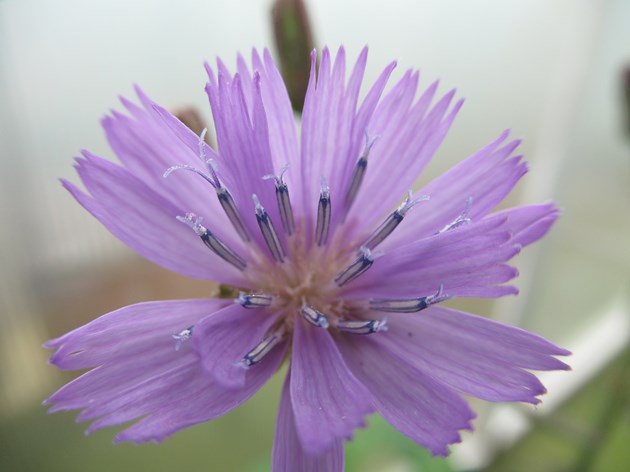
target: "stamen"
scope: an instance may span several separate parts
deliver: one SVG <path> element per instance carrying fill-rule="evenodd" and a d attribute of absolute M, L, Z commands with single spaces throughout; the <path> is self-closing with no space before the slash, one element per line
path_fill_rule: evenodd
<path fill-rule="evenodd" d="M 212 159 L 206 157 L 205 150 L 206 145 L 205 140 L 207 129 L 206 127 L 199 137 L 199 156 L 206 166 L 208 173 L 202 171 L 190 165 L 176 165 L 169 168 L 164 172 L 163 177 L 168 178 L 172 172 L 179 170 L 187 170 L 195 173 L 203 178 L 216 190 L 217 196 L 222 207 L 228 218 L 243 241 L 250 242 L 250 237 L 232 197 L 228 190 L 223 186 L 218 177 L 217 170 L 217 163 Z"/>
<path fill-rule="evenodd" d="M 360 249 L 360 256 L 348 267 L 343 271 L 334 279 L 337 285 L 340 287 L 355 279 L 369 269 L 372 265 L 375 259 L 382 254 L 374 253 L 368 248 L 363 245 Z"/>
<path fill-rule="evenodd" d="M 190 165 L 176 165 L 169 168 L 163 173 L 163 178 L 168 178 L 172 172 L 179 170 L 187 170 L 198 174 L 214 187 L 217 191 L 221 188 L 221 184 L 218 178 L 216 170 L 216 164 L 213 159 L 207 158 L 205 154 L 205 137 L 207 130 L 205 127 L 199 137 L 199 156 L 205 165 L 209 173 L 208 174 Z"/>
<path fill-rule="evenodd" d="M 268 295 L 260 294 L 248 294 L 244 292 L 240 292 L 239 297 L 234 299 L 235 303 L 239 304 L 245 308 L 260 308 L 267 307 L 271 305 L 273 301 L 273 297 Z"/>
<path fill-rule="evenodd" d="M 468 224 L 472 221 L 469 217 L 470 211 L 472 206 L 473 198 L 472 196 L 469 196 L 466 201 L 466 206 L 464 210 L 461 215 L 457 217 L 454 221 L 447 225 L 443 229 L 433 234 L 439 234 Z"/>
<path fill-rule="evenodd" d="M 321 178 L 321 187 L 317 215 L 317 220 L 315 234 L 316 245 L 321 246 L 326 243 L 330 226 L 331 212 L 331 206 L 329 188 L 323 175 Z"/>
<path fill-rule="evenodd" d="M 241 215 L 231 195 L 227 189 L 223 186 L 217 189 L 217 196 L 222 207 L 225 213 L 235 229 L 243 241 L 248 242 L 250 241 L 250 236 L 243 222 Z"/>
<path fill-rule="evenodd" d="M 264 239 L 271 252 L 273 257 L 276 261 L 281 263 L 284 262 L 285 253 L 276 232 L 273 224 L 268 214 L 261 205 L 257 195 L 253 194 L 253 198 L 255 205 L 256 216 L 258 224 Z"/>
<path fill-rule="evenodd" d="M 256 347 L 247 353 L 239 363 L 242 367 L 248 368 L 258 363 L 278 344 L 282 341 L 284 334 L 284 330 L 281 329 L 264 338 Z"/>
<path fill-rule="evenodd" d="M 250 242 L 250 237 L 239 211 L 229 191 L 223 186 L 218 178 L 217 171 L 217 163 L 212 159 L 206 158 L 205 151 L 206 144 L 204 140 L 207 128 L 201 134 L 199 142 L 199 156 L 206 165 L 212 176 L 218 199 L 226 215 L 241 238 L 245 242 Z"/>
<path fill-rule="evenodd" d="M 430 196 L 424 195 L 412 200 L 412 191 L 409 190 L 405 201 L 393 212 L 388 216 L 385 220 L 372 234 L 364 244 L 364 246 L 370 249 L 373 249 L 384 241 L 396 228 L 402 221 L 409 210 L 414 206 L 420 202 L 429 200 Z"/>
<path fill-rule="evenodd" d="M 443 292 L 443 285 L 440 285 L 439 289 L 435 294 L 424 297 L 420 297 L 408 299 L 375 299 L 369 301 L 369 307 L 371 310 L 383 312 L 408 313 L 415 313 L 427 308 L 432 305 L 439 303 L 451 298 L 453 298 Z"/>
<path fill-rule="evenodd" d="M 182 165 L 177 165 L 169 167 L 163 174 L 163 178 L 167 178 L 175 171 L 181 170 L 185 170 L 193 172 L 197 174 L 203 178 L 215 188 L 217 188 L 217 183 L 211 176 L 200 170 L 192 166 L 188 165 Z"/>
<path fill-rule="evenodd" d="M 214 182 L 214 186 L 217 190 L 221 188 L 221 184 L 218 178 L 217 171 L 217 165 L 215 161 L 211 158 L 207 158 L 205 153 L 205 149 L 207 145 L 205 141 L 205 137 L 207 132 L 207 128 L 204 128 L 201 133 L 199 137 L 198 147 L 199 151 L 199 156 L 202 161 L 206 166 L 211 175 Z"/>
<path fill-rule="evenodd" d="M 278 176 L 274 175 L 266 175 L 262 177 L 265 180 L 273 179 L 275 181 L 276 193 L 276 197 L 281 219 L 282 226 L 286 234 L 290 236 L 294 233 L 295 227 L 294 218 L 287 185 L 283 180 L 283 175 L 288 169 L 288 165 L 282 168 L 280 173 Z"/>
<path fill-rule="evenodd" d="M 381 320 L 371 320 L 367 321 L 359 320 L 339 320 L 336 324 L 336 328 L 340 331 L 352 334 L 365 335 L 385 331 L 387 331 L 387 319 Z"/>
<path fill-rule="evenodd" d="M 178 351 L 181 347 L 184 341 L 189 340 L 192 335 L 194 326 L 190 326 L 176 334 L 172 334 L 172 338 L 175 339 L 176 343 L 175 346 L 175 350 Z"/>
<path fill-rule="evenodd" d="M 240 214 L 230 193 L 221 183 L 213 167 L 215 162 L 209 159 L 208 164 L 209 169 L 213 169 L 211 175 L 209 175 L 189 165 L 179 165 L 170 167 L 163 175 L 165 179 L 173 172 L 177 170 L 187 170 L 195 173 L 199 175 L 212 185 L 216 189 L 216 193 L 220 203 L 226 215 L 243 241 L 247 242 L 250 241 L 250 237 L 240 215 Z"/>
<path fill-rule="evenodd" d="M 300 313 L 305 320 L 316 327 L 320 327 L 326 329 L 329 327 L 329 322 L 325 315 L 312 307 L 305 305 L 301 309 Z"/>
<path fill-rule="evenodd" d="M 244 259 L 230 249 L 220 240 L 205 227 L 201 224 L 202 218 L 192 213 L 187 213 L 185 217 L 177 216 L 177 220 L 191 227 L 202 240 L 206 246 L 212 250 L 217 255 L 240 270 L 244 270 L 247 265 Z"/>
<path fill-rule="evenodd" d="M 354 170 L 351 182 L 345 197 L 344 204 L 345 214 L 349 211 L 355 200 L 362 183 L 365 174 L 367 169 L 368 159 L 369 153 L 374 143 L 378 140 L 379 136 L 374 136 L 371 140 L 367 132 L 365 134 L 366 143 L 363 151 L 358 160 Z"/>

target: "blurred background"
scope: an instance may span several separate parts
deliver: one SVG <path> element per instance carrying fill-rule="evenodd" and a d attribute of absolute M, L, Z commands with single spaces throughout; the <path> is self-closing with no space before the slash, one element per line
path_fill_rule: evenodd
<path fill-rule="evenodd" d="M 146 262 L 122 245 L 81 208 L 58 184 L 59 176 L 76 180 L 71 160 L 82 147 L 113 160 L 98 121 L 111 108 L 119 108 L 117 95 L 132 96 L 132 83 L 140 84 L 157 102 L 210 124 L 202 62 L 220 56 L 232 66 L 237 50 L 247 56 L 253 46 L 291 54 L 291 46 L 345 45 L 350 59 L 367 43 L 371 49 L 365 80 L 370 83 L 392 58 L 400 62 L 394 79 L 410 68 L 420 68 L 422 87 L 440 77 L 442 93 L 456 86 L 467 101 L 444 144 L 418 186 L 468 155 L 509 127 L 525 140 L 522 147 L 531 169 L 507 204 L 556 200 L 564 214 L 547 238 L 518 257 L 520 296 L 494 301 L 457 301 L 458 307 L 532 330 L 575 352 L 568 360 L 574 371 L 540 375 L 549 391 L 540 407 L 473 402 L 478 415 L 473 434 L 465 434 L 448 459 L 434 459 L 375 415 L 347 448 L 347 471 L 620 471 L 630 462 L 630 310 L 630 0 L 454 0 L 430 1 L 304 0 L 309 17 L 277 19 L 272 21 L 273 0 L 133 0 L 0 0 L 0 457 L 0 471 L 165 470 L 268 471 L 281 375 L 277 377 L 251 401 L 219 420 L 182 431 L 160 445 L 111 445 L 112 429 L 84 437 L 85 426 L 74 423 L 75 413 L 48 415 L 40 402 L 76 374 L 64 374 L 48 365 L 42 343 L 120 306 L 146 300 L 207 296 L 214 289 L 206 283 L 188 280 Z M 275 12 L 286 12 L 292 1 L 281 1 Z M 285 39 L 276 45 L 279 27 Z M 303 36 L 308 23 L 312 38 Z"/>

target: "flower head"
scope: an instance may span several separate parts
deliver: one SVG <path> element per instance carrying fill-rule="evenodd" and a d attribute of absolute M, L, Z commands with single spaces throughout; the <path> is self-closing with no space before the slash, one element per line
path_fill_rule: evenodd
<path fill-rule="evenodd" d="M 517 292 L 508 282 L 518 274 L 507 262 L 525 246 L 544 236 L 558 215 L 553 204 L 523 206 L 490 214 L 527 170 L 507 132 L 417 192 L 408 191 L 442 141 L 461 106 L 453 91 L 436 99 L 437 82 L 416 97 L 419 73 L 410 70 L 387 92 L 383 91 L 395 64 L 390 64 L 358 100 L 368 53 L 364 48 L 346 81 L 344 49 L 340 48 L 334 61 L 325 48 L 317 72 L 314 52 L 299 139 L 286 89 L 268 51 L 252 54 L 252 68 L 239 56 L 235 75 L 219 60 L 216 69 L 206 66 L 209 78 L 206 88 L 215 120 L 217 151 L 137 89 L 140 105 L 122 99 L 128 114 L 114 113 L 102 122 L 120 166 L 86 152 L 75 164 L 86 191 L 64 180 L 72 195 L 122 241 L 153 262 L 188 276 L 216 281 L 241 289 L 237 299 L 198 299 L 143 303 L 121 308 L 46 344 L 55 351 L 50 362 L 62 369 L 92 369 L 50 396 L 51 411 L 81 409 L 79 420 L 93 420 L 87 431 L 138 420 L 116 436 L 116 441 L 160 441 L 181 428 L 216 418 L 249 399 L 277 370 L 286 357 L 289 367 L 279 407 L 272 470 L 343 470 L 343 440 L 364 424 L 365 416 L 376 411 L 399 430 L 438 455 L 447 455 L 447 445 L 459 441 L 459 430 L 470 429 L 474 415 L 460 393 L 492 401 L 537 402 L 545 387 L 528 370 L 567 369 L 555 356 L 569 353 L 528 332 L 440 305 L 452 297 L 497 297 Z"/>

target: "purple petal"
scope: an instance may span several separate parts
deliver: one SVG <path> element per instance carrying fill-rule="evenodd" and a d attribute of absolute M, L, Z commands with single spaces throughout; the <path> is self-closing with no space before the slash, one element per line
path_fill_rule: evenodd
<path fill-rule="evenodd" d="M 447 445 L 460 441 L 459 429 L 472 429 L 470 421 L 475 415 L 464 400 L 450 389 L 424 372 L 416 369 L 412 365 L 397 358 L 389 351 L 388 346 L 378 342 L 379 338 L 389 333 L 380 333 L 372 338 L 365 337 L 347 336 L 340 345 L 348 366 L 361 382 L 369 389 L 376 407 L 386 420 L 408 437 L 429 449 L 434 455 L 448 455 Z"/>
<path fill-rule="evenodd" d="M 266 114 L 261 95 L 260 75 L 255 74 L 252 83 L 252 112 L 248 111 L 241 78 L 238 74 L 233 77 L 224 70 L 220 70 L 216 80 L 213 70 L 206 64 L 209 80 L 206 89 L 210 102 L 214 119 L 220 156 L 217 160 L 219 168 L 219 177 L 224 174 L 229 177 L 229 189 L 241 213 L 250 233 L 263 251 L 268 252 L 256 221 L 252 194 L 256 194 L 273 221 L 278 225 L 280 221 L 273 183 L 263 180 L 262 176 L 279 173 L 279 169 L 275 168 L 271 155 Z M 280 239 L 284 239 L 284 234 L 279 232 Z"/>
<path fill-rule="evenodd" d="M 286 87 L 269 51 L 265 49 L 261 59 L 256 51 L 252 51 L 252 61 L 254 69 L 260 73 L 260 87 L 263 104 L 267 114 L 267 123 L 269 135 L 269 144 L 276 171 L 286 165 L 290 166 L 285 176 L 290 189 L 294 191 L 291 194 L 292 202 L 296 208 L 302 208 L 300 187 L 301 180 L 297 132 L 295 124 L 295 119 Z"/>
<path fill-rule="evenodd" d="M 421 296 L 435 293 L 442 284 L 449 296 L 463 296 L 466 290 L 476 288 L 476 296 L 490 296 L 495 293 L 492 286 L 506 282 L 517 275 L 517 271 L 503 264 L 521 250 L 518 245 L 510 244 L 510 233 L 504 226 L 508 218 L 504 217 L 485 220 L 426 238 L 420 241 L 400 247 L 378 258 L 367 272 L 350 284 L 343 295 L 350 298 Z M 479 289 L 485 287 L 490 289 L 487 295 L 483 295 Z"/>
<path fill-rule="evenodd" d="M 311 53 L 311 65 L 308 85 L 305 96 L 301 126 L 300 153 L 301 189 L 303 204 L 303 210 L 307 225 L 306 229 L 309 234 L 312 230 L 312 220 L 308 217 L 311 213 L 307 210 L 317 204 L 311 186 L 314 164 L 313 159 L 306 158 L 309 154 L 311 149 L 314 145 L 313 140 L 315 137 L 312 131 L 305 131 L 314 129 L 317 112 L 318 103 L 317 96 L 317 54 L 314 49 Z"/>
<path fill-rule="evenodd" d="M 319 454 L 332 447 L 336 440 L 349 437 L 356 428 L 364 425 L 364 416 L 373 410 L 368 393 L 365 388 L 348 369 L 335 344 L 327 330 L 308 325 L 296 316 L 294 328 L 291 383 L 290 388 L 296 427 L 303 449 L 309 454 Z"/>
<path fill-rule="evenodd" d="M 399 90 L 395 88 L 381 102 L 368 126 L 371 133 L 380 136 L 371 154 L 365 179 L 363 185 L 363 191 L 358 194 L 353 213 L 360 216 L 355 223 L 353 219 L 352 234 L 357 234 L 378 223 L 387 210 L 399 202 L 406 189 L 410 188 L 435 153 L 442 142 L 464 101 L 460 99 L 452 108 L 451 105 L 455 92 L 454 90 L 443 96 L 433 107 L 429 108 L 437 87 L 437 82 L 427 89 L 413 106 L 408 97 L 417 90 L 417 75 L 409 74 L 401 79 L 400 86 L 410 90 Z M 399 188 L 399 193 L 391 191 Z M 393 94 L 392 100 L 388 97 Z"/>
<path fill-rule="evenodd" d="M 490 215 L 477 222 L 409 244 L 398 247 L 377 260 L 368 272 L 347 288 L 346 295 L 351 298 L 419 296 L 433 294 L 442 284 L 449 296 L 495 297 L 518 293 L 514 287 L 496 285 L 507 282 L 518 275 L 517 270 L 505 264 L 525 246 L 545 235 L 557 218 L 558 211 L 553 203 L 538 205 L 531 205 L 513 208 Z"/>
<path fill-rule="evenodd" d="M 366 45 L 362 49 L 354 65 L 348 81 L 345 93 L 349 101 L 353 104 L 351 108 L 356 108 L 361 87 L 367 63 L 368 49 Z M 383 83 L 381 90 L 384 88 L 385 84 Z M 378 95 L 380 98 L 380 91 Z M 378 78 L 376 82 L 379 82 Z M 370 112 L 367 116 L 370 116 Z"/>
<path fill-rule="evenodd" d="M 251 115 L 253 99 L 252 101 L 253 80 L 251 72 L 243 56 L 239 52 L 237 55 L 237 72 L 241 79 L 245 101 L 249 112 Z M 260 74 L 260 68 L 255 62 L 252 65 L 255 73 Z M 221 59 L 217 58 L 217 63 Z M 253 49 L 252 54 L 256 51 Z"/>
<path fill-rule="evenodd" d="M 136 91 L 143 106 L 138 106 L 123 98 L 121 99 L 131 116 L 127 116 L 117 112 L 103 119 L 102 123 L 110 145 L 126 169 L 132 174 L 172 203 L 182 215 L 187 212 L 192 212 L 205 217 L 216 216 L 222 217 L 222 210 L 211 186 L 202 179 L 188 172 L 175 173 L 165 179 L 162 174 L 173 165 L 189 165 L 203 170 L 204 166 L 199 156 L 199 137 L 169 113 L 159 107 L 136 86 Z M 173 135 L 172 127 L 161 117 L 162 112 L 166 114 L 183 129 L 190 143 L 177 139 L 178 134 Z M 226 243 L 232 245 L 238 241 L 238 236 L 228 225 L 224 225 L 221 232 Z M 213 151 L 206 145 L 206 155 L 212 158 Z"/>
<path fill-rule="evenodd" d="M 199 147 L 202 147 L 204 156 L 208 159 L 212 159 L 220 164 L 222 158 L 209 145 L 204 142 L 200 142 L 199 137 L 195 133 L 176 117 L 167 110 L 157 104 L 153 104 L 153 108 L 170 132 L 188 149 L 189 154 L 200 153 Z M 221 172 L 221 182 L 228 187 L 233 187 L 234 183 L 231 174 L 225 172 Z M 195 161 L 187 164 L 197 168 L 203 169 L 204 164 L 198 156 Z M 211 190 L 208 183 L 204 183 L 206 190 L 206 199 Z M 175 180 L 172 176 L 168 178 Z"/>
<path fill-rule="evenodd" d="M 569 352 L 554 345 L 542 338 L 526 331 L 498 323 L 488 319 L 442 307 L 432 307 L 419 314 L 402 314 L 390 317 L 386 336 L 379 336 L 379 341 L 401 360 L 410 364 L 457 391 L 489 401 L 522 401 L 535 404 L 539 402 L 538 395 L 545 393 L 545 389 L 535 376 L 523 369 L 542 370 L 566 370 L 568 366 L 552 356 L 569 354 Z"/>
<path fill-rule="evenodd" d="M 236 304 L 231 304 L 222 310 L 200 321 L 195 327 L 194 336 L 192 340 L 196 350 L 200 357 L 201 364 L 207 373 L 221 385 L 231 388 L 243 386 L 248 370 L 238 362 L 260 342 L 277 317 L 258 310 L 246 309 Z"/>
<path fill-rule="evenodd" d="M 101 316 L 95 320 L 60 337 L 47 342 L 43 347 L 58 349 L 51 357 L 50 362 L 61 369 L 81 369 L 112 364 L 130 357 L 129 361 L 134 362 L 138 354 L 143 355 L 152 347 L 158 342 L 162 351 L 171 354 L 175 347 L 175 342 L 171 336 L 196 323 L 204 317 L 224 308 L 231 301 L 215 299 L 194 299 L 139 303 L 122 308 Z"/>
<path fill-rule="evenodd" d="M 331 166 L 327 161 L 338 161 L 344 157 L 343 153 L 347 150 L 348 140 L 347 135 L 340 136 L 341 141 L 337 143 L 329 133 L 336 135 L 336 127 L 342 127 L 347 131 L 348 122 L 342 122 L 337 116 L 345 112 L 341 98 L 344 88 L 344 78 L 339 79 L 335 74 L 336 81 L 333 81 L 330 51 L 325 47 L 322 51 L 319 67 L 315 72 L 316 56 L 312 55 L 311 77 L 307 91 L 302 116 L 301 145 L 302 179 L 302 190 L 306 215 L 313 215 L 317 206 L 321 176 L 325 177 L 330 185 L 331 179 L 337 177 L 329 171 Z M 341 60 L 345 63 L 345 52 L 340 48 L 340 56 L 336 62 L 336 72 L 339 73 Z"/>
<path fill-rule="evenodd" d="M 286 345 L 280 346 L 253 369 L 248 371 L 243 388 L 235 390 L 221 387 L 202 369 L 195 351 L 186 340 L 177 351 L 173 335 L 195 324 L 225 306 L 226 300 L 184 300 L 180 301 L 152 302 L 129 306 L 108 314 L 47 344 L 58 349 L 50 361 L 59 367 L 76 369 L 98 366 L 61 388 L 46 401 L 53 406 L 50 411 L 82 409 L 79 420 L 97 420 L 89 427 L 88 432 L 144 417 L 141 421 L 119 435 L 119 439 L 136 441 L 159 440 L 186 426 L 209 420 L 226 412 L 243 402 L 259 389 L 278 367 L 283 357 Z"/>
<path fill-rule="evenodd" d="M 259 390 L 278 369 L 286 351 L 287 343 L 276 347 L 276 348 L 258 364 L 248 372 L 244 387 L 240 389 L 227 389 L 214 383 L 205 376 L 203 371 L 197 363 L 195 371 L 191 370 L 188 381 L 179 382 L 163 390 L 164 400 L 154 412 L 120 433 L 115 438 L 115 442 L 130 441 L 138 442 L 155 441 L 160 441 L 179 430 L 192 425 L 211 420 L 223 415 L 243 403 Z M 144 398 L 133 405 L 146 410 L 142 403 L 148 400 Z"/>
<path fill-rule="evenodd" d="M 247 283 L 241 272 L 210 251 L 192 230 L 175 219 L 183 213 L 169 201 L 120 166 L 86 152 L 83 158 L 77 159 L 76 168 L 89 194 L 84 193 L 71 183 L 63 181 L 64 185 L 84 208 L 94 215 L 113 234 L 130 247 L 151 261 L 187 276 L 218 281 L 243 287 Z M 223 238 L 220 228 L 217 228 L 217 235 Z M 240 243 L 236 250 L 241 249 Z"/>
<path fill-rule="evenodd" d="M 464 209 L 468 198 L 472 196 L 472 205 L 470 217 L 473 221 L 479 221 L 501 202 L 527 170 L 526 164 L 517 156 L 510 157 L 520 141 L 516 140 L 503 145 L 508 135 L 507 130 L 500 137 L 445 173 L 417 192 L 416 196 L 427 195 L 431 197 L 429 201 L 411 212 L 400 226 L 383 245 L 383 249 L 410 242 L 435 233 L 458 217 Z"/>
<path fill-rule="evenodd" d="M 301 150 L 304 200 L 306 205 L 305 211 L 314 212 L 316 208 L 320 177 L 325 177 L 331 189 L 332 214 L 331 231 L 341 220 L 345 192 L 349 185 L 354 166 L 365 144 L 365 133 L 368 129 L 367 125 L 395 64 L 388 66 L 378 79 L 366 96 L 364 103 L 357 112 L 358 95 L 367 57 L 367 49 L 362 51 L 350 77 L 347 88 L 345 84 L 345 51 L 341 47 L 332 66 L 329 49 L 325 48 L 322 52 L 321 62 L 317 74 L 317 81 L 314 80 L 315 68 L 311 69 L 311 79 L 305 102 L 302 125 L 302 145 Z"/>
<path fill-rule="evenodd" d="M 379 137 L 374 145 L 368 165 L 368 171 L 357 197 L 360 201 L 366 198 L 365 195 L 376 189 L 377 185 L 369 183 L 380 177 L 374 171 L 374 165 L 380 161 L 383 150 L 381 133 L 391 134 L 384 126 L 375 124 L 379 131 L 375 132 L 371 127 L 381 118 L 385 124 L 395 122 L 392 133 L 404 122 L 416 92 L 418 83 L 418 73 L 407 72 L 381 100 L 382 92 L 396 64 L 392 62 L 381 74 L 368 93 L 359 110 L 355 122 L 355 132 L 362 130 L 362 133 L 368 132 L 372 136 L 378 135 Z M 342 195 L 347 191 L 357 159 L 364 145 L 364 136 L 356 135 L 353 140 L 357 143 L 353 149 L 354 159 L 350 158 L 342 180 L 345 185 Z M 372 213 L 367 214 L 363 211 L 361 217 L 351 229 L 357 232 L 370 222 L 366 221 Z M 356 208 L 366 208 L 356 203 L 350 213 L 350 219 L 354 213 L 361 212 Z M 370 210 L 375 201 L 370 200 L 369 206 Z M 378 106 L 378 112 L 373 115 Z"/>
<path fill-rule="evenodd" d="M 348 191 L 359 156 L 363 153 L 366 143 L 366 132 L 371 140 L 378 135 L 380 141 L 380 134 L 374 130 L 370 122 L 381 103 L 381 96 L 397 63 L 392 61 L 382 72 L 368 91 L 353 119 L 350 141 L 346 159 L 338 163 L 342 165 L 335 173 L 336 180 L 332 183 L 331 188 L 336 189 L 337 198 L 333 201 L 333 205 L 337 202 L 337 207 L 333 206 L 333 221 L 334 225 L 342 222 L 344 197 Z M 360 61 L 367 61 L 367 49 L 363 49 Z M 369 184 L 364 182 L 361 188 L 370 188 Z M 360 66 L 365 69 L 365 64 L 358 62 L 356 67 Z M 370 171 L 366 175 L 366 179 L 374 174 Z M 353 208 L 360 206 L 355 202 Z M 349 86 L 353 86 L 352 79 Z"/>
<path fill-rule="evenodd" d="M 50 411 L 83 409 L 80 419 L 90 419 L 116 410 L 108 410 L 107 404 L 113 401 L 124 401 L 132 395 L 145 390 L 144 385 L 156 385 L 153 380 L 181 370 L 193 360 L 196 365 L 196 356 L 186 341 L 178 352 L 172 335 L 192 326 L 199 320 L 225 306 L 225 300 L 184 300 L 143 303 L 126 307 L 102 316 L 92 322 L 46 344 L 47 348 L 58 348 L 49 361 L 61 369 L 82 369 L 98 366 L 62 387 L 46 401 L 53 406 Z"/>
<path fill-rule="evenodd" d="M 85 419 L 100 416 L 102 405 L 112 399 L 123 396 L 125 392 L 137 391 L 139 385 L 187 365 L 197 358 L 187 341 L 183 343 L 180 350 L 176 352 L 176 343 L 172 336 L 195 324 L 201 319 L 223 308 L 228 302 L 224 300 L 200 299 L 142 303 L 128 306 L 102 316 L 95 320 L 60 337 L 46 343 L 45 347 L 58 349 L 51 357 L 50 362 L 61 369 L 82 369 L 96 367 L 63 387 L 51 396 L 46 402 L 54 405 L 52 410 L 87 408 L 82 414 Z"/>
<path fill-rule="evenodd" d="M 517 276 L 519 272 L 505 264 L 525 246 L 537 240 L 545 234 L 558 217 L 558 211 L 553 203 L 538 205 L 531 205 L 513 208 L 490 215 L 477 222 L 409 244 L 403 245 L 388 252 L 376 262 L 368 272 L 347 288 L 346 294 L 349 298 L 422 296 L 432 294 L 442 285 L 450 296 L 496 297 L 516 293 L 516 288 L 509 286 L 497 286 Z"/>
<path fill-rule="evenodd" d="M 512 208 L 495 213 L 486 218 L 507 218 L 507 226 L 512 234 L 511 241 L 524 247 L 536 241 L 545 235 L 559 216 L 559 211 L 554 203 L 545 203 L 547 204 L 529 205 Z"/>
<path fill-rule="evenodd" d="M 332 472 L 342 472 L 344 468 L 344 448 L 342 439 L 335 440 L 330 448 L 320 454 L 315 455 L 309 454 L 304 450 L 297 434 L 290 394 L 290 371 L 285 381 L 280 402 L 276 426 L 276 430 L 272 454 L 272 472 L 317 472 L 321 471 Z"/>

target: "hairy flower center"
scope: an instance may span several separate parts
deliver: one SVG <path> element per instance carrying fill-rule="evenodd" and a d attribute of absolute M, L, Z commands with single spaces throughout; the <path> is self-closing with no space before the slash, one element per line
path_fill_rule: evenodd
<path fill-rule="evenodd" d="M 344 311 L 344 302 L 339 296 L 340 289 L 334 282 L 335 276 L 343 269 L 349 258 L 349 253 L 337 244 L 330 244 L 325 247 L 314 246 L 309 250 L 305 250 L 306 242 L 305 233 L 299 230 L 288 241 L 288 256 L 286 261 L 280 265 L 265 259 L 257 267 L 253 267 L 249 276 L 252 286 L 261 292 L 273 295 L 275 300 L 274 307 L 288 321 L 305 305 L 311 306 L 322 312 L 326 313 L 330 320 L 340 317 Z"/>

